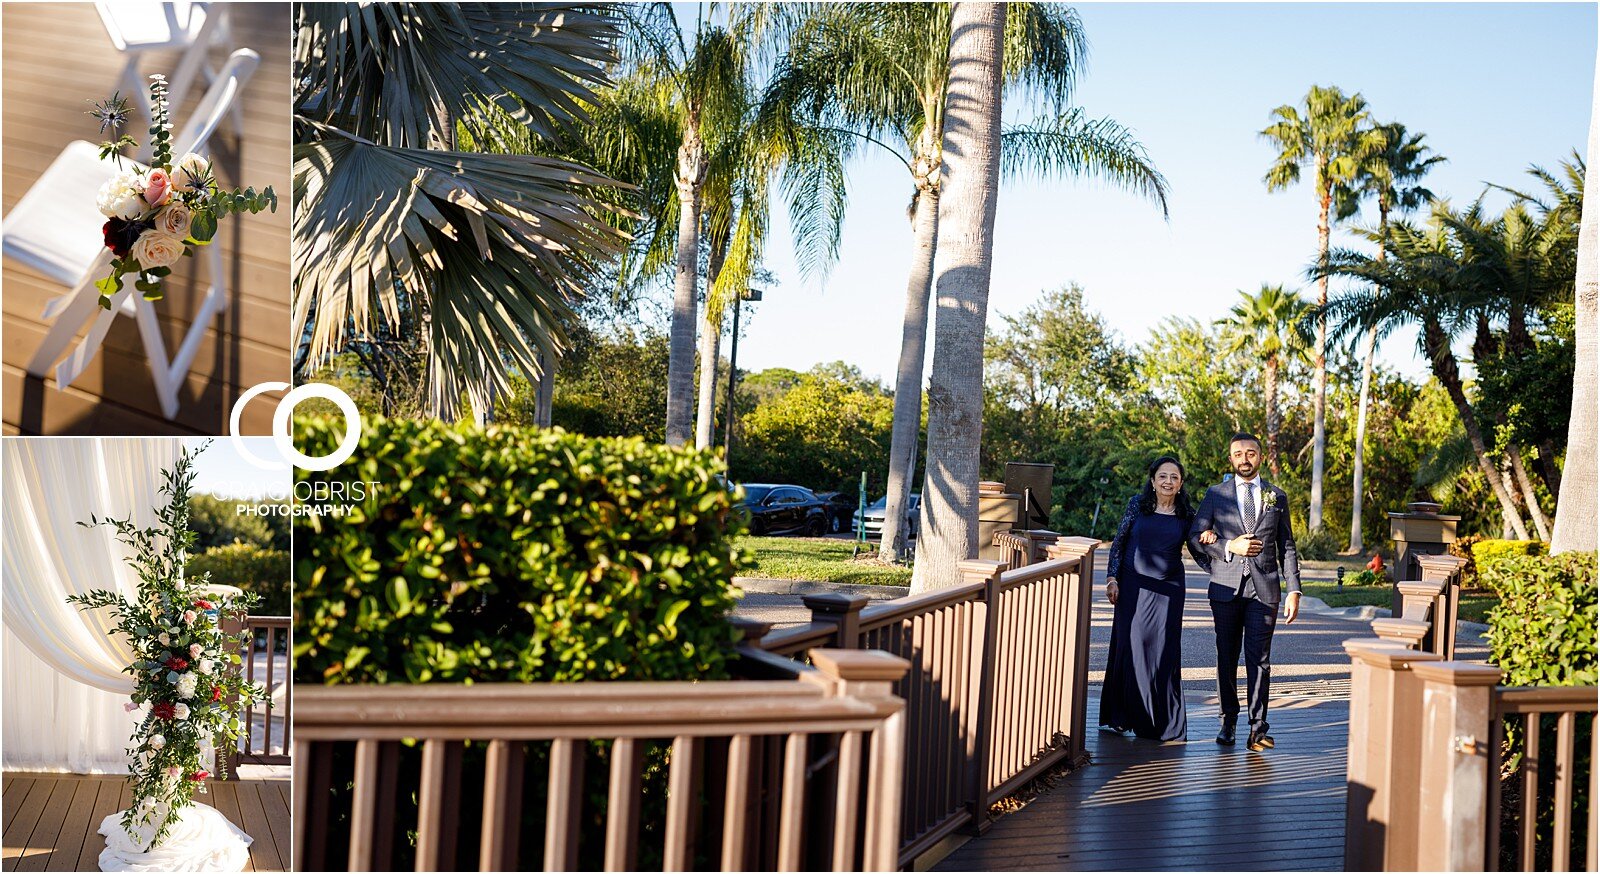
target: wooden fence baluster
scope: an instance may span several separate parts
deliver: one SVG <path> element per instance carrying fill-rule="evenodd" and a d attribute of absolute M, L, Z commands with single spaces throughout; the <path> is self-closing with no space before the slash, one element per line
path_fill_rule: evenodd
<path fill-rule="evenodd" d="M 689 871 L 693 862 L 690 850 L 690 830 L 693 817 L 694 793 L 694 771 L 698 766 L 695 753 L 696 739 L 688 736 L 680 736 L 674 739 L 671 754 L 668 794 L 668 813 L 664 859 L 664 871 Z"/>
<path fill-rule="evenodd" d="M 557 738 L 551 742 L 545 837 L 544 867 L 546 871 L 569 871 L 577 868 L 583 796 L 584 741 L 573 738 Z M 493 870 L 516 870 L 514 851 L 504 864 Z M 516 829 L 516 822 L 512 820 L 511 828 Z M 520 761 L 517 773 L 520 779 Z"/>
<path fill-rule="evenodd" d="M 359 740 L 356 744 L 353 802 L 348 860 L 348 871 L 360 872 L 373 870 L 372 863 L 376 815 L 375 808 L 379 801 L 377 780 L 379 740 Z"/>
<path fill-rule="evenodd" d="M 862 733 L 858 731 L 848 731 L 841 734 L 838 755 L 838 775 L 836 792 L 837 822 L 856 822 L 860 811 L 860 790 L 863 778 L 861 767 Z M 852 828 L 835 828 L 833 834 L 832 871 L 847 871 L 856 870 L 856 830 Z"/>
<path fill-rule="evenodd" d="M 311 754 L 311 745 L 305 742 L 295 741 L 292 771 L 293 775 L 292 823 L 308 823 L 307 798 L 309 790 L 309 762 Z M 298 829 L 293 829 L 292 870 L 299 871 L 312 870 L 306 858 L 305 847 L 307 840 L 307 829 L 303 827 Z"/>
<path fill-rule="evenodd" d="M 724 871 L 746 871 L 745 854 L 745 834 L 748 821 L 749 790 L 752 750 L 752 737 L 746 734 L 739 734 L 732 737 L 729 746 L 725 801 L 723 814 L 722 867 Z"/>
<path fill-rule="evenodd" d="M 461 741 L 429 739 L 424 742 L 419 797 L 419 812 L 416 861 L 416 870 L 420 872 L 454 870 L 462 751 Z"/>
<path fill-rule="evenodd" d="M 612 746 L 608 794 L 605 855 L 605 870 L 610 871 L 637 871 L 637 849 L 640 820 L 640 786 L 643 758 L 642 743 L 632 738 L 618 738 Z"/>
<path fill-rule="evenodd" d="M 1552 872 L 1565 872 L 1570 870 L 1570 849 L 1572 837 L 1572 812 L 1576 782 L 1574 771 L 1575 766 L 1576 712 L 1564 711 L 1558 717 L 1556 741 L 1556 762 L 1554 810 L 1552 836 Z"/>
<path fill-rule="evenodd" d="M 1522 802 L 1521 821 L 1519 825 L 1520 871 L 1534 871 L 1537 833 L 1538 788 L 1540 744 L 1539 732 L 1541 717 L 1540 713 L 1528 713 L 1524 719 L 1524 740 Z"/>
<path fill-rule="evenodd" d="M 786 872 L 802 871 L 805 788 L 807 764 L 808 735 L 796 732 L 788 735 L 785 745 L 781 794 L 781 809 L 776 870 Z"/>

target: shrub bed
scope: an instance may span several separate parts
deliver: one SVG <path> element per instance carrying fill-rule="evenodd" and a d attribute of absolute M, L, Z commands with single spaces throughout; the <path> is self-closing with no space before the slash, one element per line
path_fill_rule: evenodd
<path fill-rule="evenodd" d="M 296 678 L 308 683 L 503 681 L 674 680 L 722 677 L 735 633 L 725 618 L 734 605 L 732 579 L 749 561 L 734 539 L 741 531 L 728 492 L 715 477 L 722 468 L 710 455 L 649 444 L 638 438 L 587 438 L 556 430 L 377 419 L 366 421 L 360 446 L 352 458 L 325 474 L 301 475 L 337 494 L 364 494 L 345 516 L 307 516 L 296 519 L 304 535 L 295 538 Z M 332 452 L 343 432 L 343 420 L 309 416 L 296 421 L 296 444 L 312 456 Z"/>

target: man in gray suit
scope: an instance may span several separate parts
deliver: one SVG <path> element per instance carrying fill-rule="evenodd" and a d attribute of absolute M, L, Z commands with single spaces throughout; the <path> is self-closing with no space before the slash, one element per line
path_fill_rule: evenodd
<path fill-rule="evenodd" d="M 1219 744 L 1233 745 L 1240 707 L 1237 694 L 1237 668 L 1242 647 L 1247 672 L 1249 732 L 1247 747 L 1256 752 L 1275 746 L 1267 721 L 1271 641 L 1285 587 L 1289 595 L 1283 609 L 1286 624 L 1298 617 L 1301 594 L 1298 561 L 1285 492 L 1259 477 L 1262 455 L 1260 440 L 1248 433 L 1238 433 L 1231 439 L 1229 458 L 1234 474 L 1231 480 L 1207 489 L 1191 528 L 1191 547 L 1211 556 L 1209 596 L 1217 639 L 1218 687 L 1221 704 L 1221 728 L 1216 739 Z"/>

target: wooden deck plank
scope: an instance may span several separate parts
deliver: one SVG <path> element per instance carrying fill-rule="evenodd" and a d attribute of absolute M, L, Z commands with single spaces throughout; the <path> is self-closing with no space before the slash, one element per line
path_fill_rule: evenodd
<path fill-rule="evenodd" d="M 50 796 L 43 808 L 39 819 L 25 845 L 23 855 L 18 859 L 17 871 L 43 871 L 50 858 L 55 853 L 78 782 L 70 778 L 52 782 Z"/>
<path fill-rule="evenodd" d="M 77 870 L 82 871 L 98 870 L 98 859 L 101 852 L 105 847 L 105 839 L 99 832 L 100 827 L 106 817 L 113 815 L 124 809 L 118 806 L 123 784 L 109 781 L 103 781 L 98 784 L 95 803 L 89 815 L 89 831 L 80 850 Z"/>
<path fill-rule="evenodd" d="M 211 784 L 209 794 L 202 802 L 214 807 L 232 822 L 249 831 L 244 824 L 238 799 L 238 791 L 239 781 L 216 781 Z M 250 871 L 256 870 L 253 864 L 253 853 L 243 870 Z"/>
<path fill-rule="evenodd" d="M 3 837 L 4 870 L 96 870 L 104 842 L 97 829 L 105 817 L 125 809 L 131 804 L 131 791 L 123 777 L 21 772 L 6 772 L 3 777 L 6 789 L 8 823 Z M 282 861 L 289 858 L 290 836 L 287 797 L 282 780 L 214 782 L 207 795 L 197 797 L 197 802 L 211 805 L 253 837 L 248 870 L 287 870 Z"/>
<path fill-rule="evenodd" d="M 34 784 L 30 777 L 6 775 L 0 783 L 0 809 L 3 809 L 3 824 L 0 824 L 0 829 L 9 829 L 10 825 Z"/>
<path fill-rule="evenodd" d="M 95 781 L 81 780 L 75 782 L 74 792 L 59 834 L 44 870 L 49 871 L 75 871 L 84 844 L 89 833 L 93 832 L 91 813 L 101 785 Z"/>
<path fill-rule="evenodd" d="M 954 850 L 934 870 L 1339 870 L 1343 862 L 1347 702 L 1336 697 L 1275 700 L 1272 721 L 1278 748 L 1261 753 L 1216 745 L 1211 737 L 1215 721 L 1214 699 L 1190 695 L 1190 741 L 1164 744 L 1096 732 L 1088 741 L 1093 764 L 1066 777 L 1018 811 L 999 818 L 985 834 Z M 1099 703 L 1091 702 L 1091 725 Z"/>
<path fill-rule="evenodd" d="M 171 422 L 161 415 L 138 335 L 129 320 L 119 319 L 100 354 L 68 391 L 57 391 L 53 378 L 29 379 L 23 372 L 46 328 L 39 315 L 43 302 L 67 290 L 7 259 L 0 270 L 6 293 L 0 303 L 1 425 L 5 434 L 225 434 L 233 399 L 244 389 L 265 381 L 288 381 L 290 371 L 289 300 L 290 28 L 288 4 L 239 4 L 231 7 L 233 42 L 256 49 L 263 60 L 239 101 L 246 132 L 237 140 L 226 123 L 213 140 L 215 165 L 222 182 L 274 187 L 281 196 L 277 213 L 230 218 L 223 231 L 231 300 L 227 310 L 205 329 L 205 340 L 180 395 L 181 415 Z M 110 46 L 91 4 L 5 4 L 3 8 L 4 134 L 0 141 L 8 159 L 0 177 L 0 207 L 9 210 L 68 142 L 99 136 L 85 112 L 86 101 L 104 98 L 114 86 L 123 60 Z M 186 261 L 168 282 L 168 298 L 158 306 L 170 356 L 191 319 L 203 269 Z M 246 413 L 245 433 L 269 433 L 271 402 Z M 143 61 L 144 72 L 171 71 L 178 53 L 150 53 Z M 174 115 L 182 123 L 204 90 L 198 85 Z"/>

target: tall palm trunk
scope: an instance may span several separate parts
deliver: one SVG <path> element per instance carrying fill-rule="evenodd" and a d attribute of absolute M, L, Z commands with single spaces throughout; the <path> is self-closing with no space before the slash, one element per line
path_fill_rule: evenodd
<path fill-rule="evenodd" d="M 715 407 L 715 394 L 720 355 L 721 313 L 713 313 L 710 304 L 711 290 L 718 280 L 726 255 L 726 240 L 714 239 L 708 261 L 707 292 L 707 305 L 704 310 L 700 332 L 698 358 L 700 362 L 695 444 L 697 449 L 708 449 L 714 441 Z"/>
<path fill-rule="evenodd" d="M 1267 358 L 1264 364 L 1265 372 L 1265 387 L 1267 450 L 1268 465 L 1275 479 L 1281 475 L 1281 466 L 1279 448 L 1279 436 L 1281 429 L 1281 418 L 1278 405 L 1278 390 L 1280 363 L 1277 355 Z"/>
<path fill-rule="evenodd" d="M 1354 554 L 1364 552 L 1363 532 L 1362 527 L 1364 507 L 1364 445 L 1378 331 L 1377 324 L 1368 327 L 1364 350 L 1362 378 L 1359 391 L 1357 427 L 1354 439 L 1352 509 L 1351 534 L 1347 552 Z M 1380 198 L 1379 204 L 1380 220 L 1380 236 L 1377 260 L 1380 266 L 1386 262 L 1386 243 L 1388 204 Z"/>
<path fill-rule="evenodd" d="M 535 400 L 535 424 L 539 427 L 550 428 L 553 421 L 553 397 L 557 363 L 552 357 L 541 351 L 538 356 L 541 372 L 536 385 Z"/>
<path fill-rule="evenodd" d="M 666 445 L 681 445 L 688 442 L 692 435 L 691 400 L 693 387 L 697 304 L 697 268 L 702 186 L 707 168 L 706 152 L 693 118 L 686 125 L 682 143 L 679 148 L 676 184 L 679 200 L 679 219 L 673 312 L 670 330 L 667 409 L 665 435 Z"/>
<path fill-rule="evenodd" d="M 1575 374 L 1566 456 L 1550 552 L 1593 551 L 1597 549 L 1597 513 L 1600 509 L 1600 418 L 1600 366 L 1600 313 L 1596 313 L 1600 295 L 1600 197 L 1593 193 L 1600 190 L 1600 56 L 1597 56 L 1595 88 L 1587 153 L 1584 200 L 1581 211 L 1575 290 Z"/>
<path fill-rule="evenodd" d="M 959 563 L 976 555 L 978 547 L 978 483 L 983 404 L 983 357 L 999 178 L 1002 67 L 1002 40 L 1006 11 L 1004 3 L 962 2 L 953 7 L 949 81 L 943 150 L 946 166 L 940 208 L 942 260 L 937 282 L 934 361 L 929 389 L 929 426 L 926 482 L 923 490 L 921 538 L 912 586 L 914 592 L 952 586 L 961 581 Z"/>
<path fill-rule="evenodd" d="M 919 181 L 913 222 L 914 234 L 914 256 L 907 284 L 900 354 L 897 369 L 884 523 L 879 557 L 886 561 L 898 561 L 905 555 L 908 538 L 905 521 L 910 487 L 914 474 L 922 410 L 922 380 L 925 361 L 929 303 L 938 233 L 939 197 L 937 184 L 938 164 Z"/>
<path fill-rule="evenodd" d="M 1314 385 L 1313 400 L 1314 416 L 1312 472 L 1308 516 L 1308 531 L 1317 531 L 1322 527 L 1323 492 L 1326 440 L 1325 414 L 1327 374 L 1326 362 L 1327 316 L 1324 312 L 1318 316 L 1314 355 Z M 1330 238 L 1331 185 L 1326 181 L 1326 157 L 1318 157 L 1316 178 L 1322 186 L 1319 196 L 1318 244 L 1318 263 L 1321 274 L 1318 283 L 1318 308 L 1325 310 L 1328 298 L 1328 282 L 1327 269 Z"/>
<path fill-rule="evenodd" d="M 1455 406 L 1482 473 L 1500 504 L 1504 525 L 1519 539 L 1528 539 L 1527 531 L 1503 478 L 1491 459 L 1474 411 L 1467 399 L 1456 361 L 1450 350 L 1448 337 L 1438 322 L 1430 319 L 1423 323 L 1424 346 L 1434 373 L 1446 390 Z"/>
<path fill-rule="evenodd" d="M 1546 542 L 1550 540 L 1550 532 L 1546 518 L 1538 502 L 1536 493 L 1522 458 L 1521 446 L 1513 442 L 1507 448 L 1508 462 L 1530 516 L 1539 539 Z"/>

